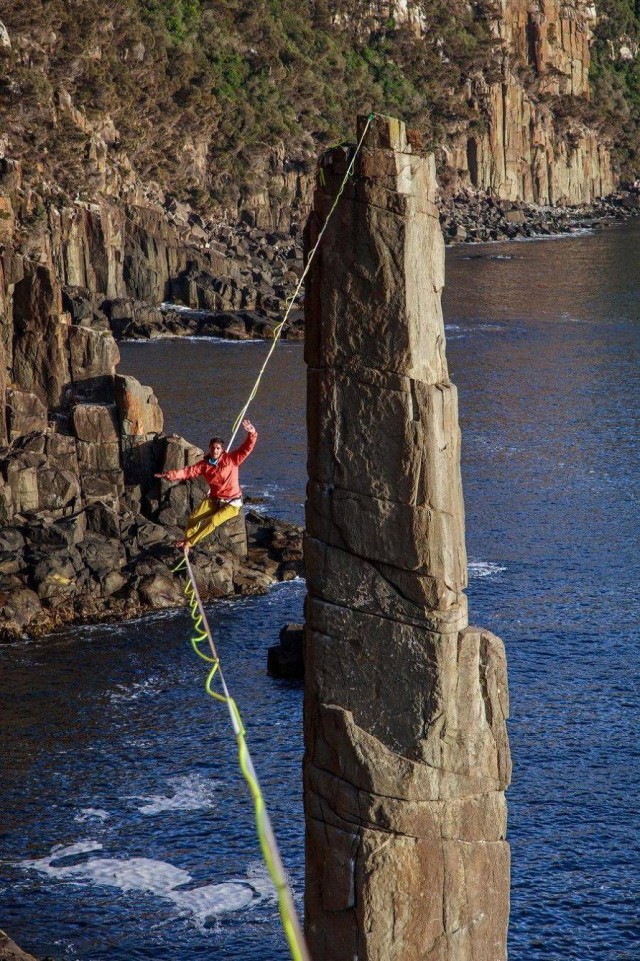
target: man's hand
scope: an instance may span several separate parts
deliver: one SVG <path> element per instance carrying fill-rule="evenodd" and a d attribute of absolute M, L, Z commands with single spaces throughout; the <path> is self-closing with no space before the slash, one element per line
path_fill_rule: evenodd
<path fill-rule="evenodd" d="M 242 423 L 243 428 L 245 429 L 247 433 L 251 434 L 256 433 L 256 429 L 248 419 L 245 419 Z"/>
<path fill-rule="evenodd" d="M 167 474 L 163 473 L 156 473 L 155 472 L 154 477 L 159 478 L 165 478 Z"/>

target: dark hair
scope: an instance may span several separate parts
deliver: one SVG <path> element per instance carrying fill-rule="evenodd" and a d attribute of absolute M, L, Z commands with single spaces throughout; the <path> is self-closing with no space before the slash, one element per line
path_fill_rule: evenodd
<path fill-rule="evenodd" d="M 224 448 L 225 444 L 224 440 L 220 437 L 215 436 L 217 437 L 212 437 L 209 442 L 209 447 L 213 444 L 218 443 L 222 445 Z"/>

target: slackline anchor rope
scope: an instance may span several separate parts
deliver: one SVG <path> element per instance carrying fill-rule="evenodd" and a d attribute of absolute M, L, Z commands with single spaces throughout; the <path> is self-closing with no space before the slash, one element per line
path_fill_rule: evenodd
<path fill-rule="evenodd" d="M 205 684 L 206 692 L 216 701 L 226 704 L 237 743 L 239 766 L 248 785 L 254 804 L 255 823 L 261 851 L 270 876 L 276 890 L 280 916 L 293 961 L 311 961 L 298 920 L 291 890 L 288 883 L 260 786 L 245 738 L 245 729 L 236 703 L 228 689 L 188 556 L 185 552 L 184 560 L 178 565 L 178 569 L 185 565 L 188 578 L 184 589 L 193 622 L 192 646 L 196 654 L 211 666 Z M 216 692 L 211 685 L 217 674 L 223 693 Z M 200 648 L 207 641 L 209 652 Z"/>
<path fill-rule="evenodd" d="M 368 117 L 365 127 L 356 147 L 332 206 L 319 233 L 315 244 L 311 250 L 304 269 L 281 322 L 273 330 L 273 342 L 260 370 L 254 385 L 247 400 L 233 424 L 231 438 L 226 450 L 230 450 L 239 428 L 246 414 L 251 403 L 257 394 L 262 377 L 280 338 L 281 333 L 300 291 L 328 224 L 338 204 L 347 182 L 352 175 L 356 159 L 358 155 L 367 132 L 376 114 L 370 113 Z"/>
<path fill-rule="evenodd" d="M 246 741 L 244 728 L 238 707 L 228 689 L 186 548 L 183 558 L 173 570 L 177 572 L 185 567 L 187 576 L 184 592 L 189 605 L 193 626 L 191 644 L 196 654 L 210 666 L 205 685 L 206 691 L 214 700 L 226 704 L 237 743 L 239 767 L 248 785 L 253 800 L 257 835 L 264 860 L 276 890 L 280 916 L 293 961 L 312 961 L 297 916 L 291 889 L 288 883 L 264 799 Z M 283 318 L 274 329 L 272 344 L 248 398 L 233 424 L 231 438 L 227 446 L 229 450 L 251 403 L 257 394 L 263 374 L 270 360 L 330 220 L 338 204 L 347 182 L 352 175 L 356 158 L 375 115 L 370 113 L 332 206 L 323 224 Z M 216 674 L 223 692 L 216 692 L 212 686 Z M 206 641 L 210 652 L 200 648 Z"/>

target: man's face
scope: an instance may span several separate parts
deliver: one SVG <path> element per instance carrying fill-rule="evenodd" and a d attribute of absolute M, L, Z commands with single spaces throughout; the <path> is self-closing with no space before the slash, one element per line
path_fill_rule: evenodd
<path fill-rule="evenodd" d="M 222 444 L 218 442 L 209 444 L 209 451 L 210 457 L 214 459 L 218 459 L 222 453 L 224 449 Z"/>

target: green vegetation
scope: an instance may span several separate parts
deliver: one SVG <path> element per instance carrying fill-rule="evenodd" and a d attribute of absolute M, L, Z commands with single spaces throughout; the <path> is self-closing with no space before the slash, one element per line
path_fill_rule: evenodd
<path fill-rule="evenodd" d="M 598 0 L 597 8 L 599 17 L 592 54 L 591 78 L 593 89 L 593 103 L 595 116 L 614 143 L 614 159 L 623 173 L 630 177 L 640 175 L 640 0 Z M 631 55 L 624 53 L 625 46 Z"/>
<path fill-rule="evenodd" d="M 55 183 L 71 196 L 87 187 L 84 152 L 87 138 L 74 120 L 66 98 L 92 122 L 109 115 L 120 135 L 120 143 L 112 145 L 111 158 L 117 163 L 119 151 L 129 157 L 139 174 L 170 192 L 205 207 L 229 204 L 241 189 L 269 184 L 269 158 L 278 148 L 300 165 L 314 160 L 320 147 L 353 135 L 355 113 L 374 110 L 395 115 L 420 131 L 425 145 L 437 145 L 455 126 L 483 130 L 487 121 L 469 91 L 469 81 L 498 79 L 499 57 L 489 24 L 496 12 L 495 0 L 420 0 L 414 4 L 423 22 L 421 37 L 409 24 L 375 22 L 361 0 L 153 0 L 12 0 L 1 13 L 13 42 L 11 50 L 1 49 L 0 117 L 11 155 L 23 157 L 27 179 Z M 623 35 L 636 44 L 640 37 L 640 0 L 601 0 L 593 63 L 594 96 L 591 103 L 559 104 L 557 113 L 594 119 L 617 143 L 617 158 L 626 171 L 636 165 L 640 124 L 640 61 L 611 58 Z"/>
<path fill-rule="evenodd" d="M 492 0 L 423 0 L 422 11 L 427 37 L 419 39 L 409 25 L 373 23 L 357 0 L 206 0 L 15 0 L 1 14 L 11 36 L 21 40 L 2 55 L 10 83 L 0 87 L 0 107 L 15 153 L 23 155 L 28 169 L 37 154 L 44 159 L 54 181 L 73 194 L 79 170 L 71 156 L 77 145 L 62 112 L 53 107 L 62 87 L 90 120 L 108 112 L 121 136 L 121 147 L 143 175 L 179 195 L 203 198 L 203 187 L 211 204 L 228 202 L 240 186 L 266 183 L 265 157 L 281 142 L 301 162 L 316 155 L 318 147 L 353 135 L 355 112 L 375 110 L 396 114 L 421 131 L 427 142 L 436 143 L 449 123 L 476 117 L 465 99 L 465 80 L 485 70 L 493 48 L 487 17 Z M 205 150 L 209 179 L 203 184 L 202 165 L 193 160 Z"/>

